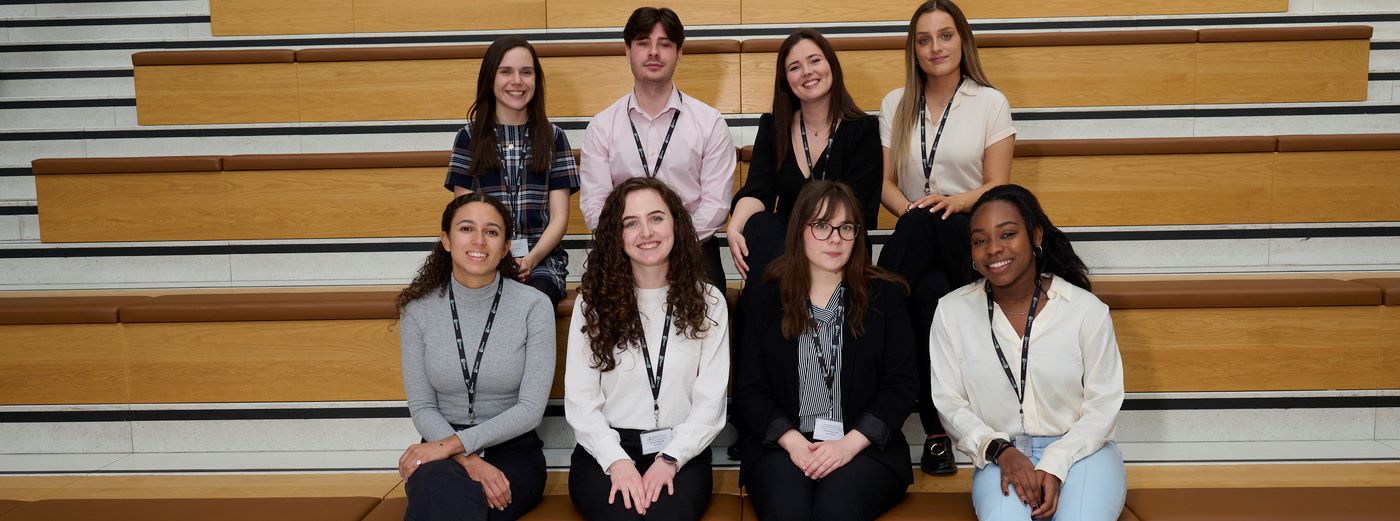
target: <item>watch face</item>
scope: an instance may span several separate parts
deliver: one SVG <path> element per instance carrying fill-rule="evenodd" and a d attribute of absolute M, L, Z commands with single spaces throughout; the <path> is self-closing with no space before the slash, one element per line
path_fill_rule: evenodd
<path fill-rule="evenodd" d="M 661 452 L 660 457 L 661 458 L 666 461 L 671 463 L 675 463 L 679 461 L 675 458 L 669 455 L 662 453 Z"/>

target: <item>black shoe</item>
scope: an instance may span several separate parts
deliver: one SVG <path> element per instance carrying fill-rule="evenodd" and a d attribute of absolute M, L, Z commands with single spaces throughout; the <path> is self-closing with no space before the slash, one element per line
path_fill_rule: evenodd
<path fill-rule="evenodd" d="M 921 472 L 932 475 L 944 475 L 953 474 L 957 472 L 952 449 L 951 439 L 945 434 L 926 438 L 920 463 Z"/>
<path fill-rule="evenodd" d="M 742 440 L 736 439 L 733 445 L 728 447 L 727 452 L 729 459 L 735 462 L 741 462 L 743 454 L 742 444 Z"/>

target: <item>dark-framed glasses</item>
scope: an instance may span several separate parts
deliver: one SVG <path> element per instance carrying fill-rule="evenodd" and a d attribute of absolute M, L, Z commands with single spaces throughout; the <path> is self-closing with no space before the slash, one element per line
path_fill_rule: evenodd
<path fill-rule="evenodd" d="M 834 226 L 830 223 L 825 221 L 814 221 L 807 224 L 813 238 L 820 241 L 828 240 L 832 236 L 833 232 L 837 233 L 842 240 L 851 241 L 855 239 L 861 228 L 858 224 L 846 222 L 838 226 Z"/>

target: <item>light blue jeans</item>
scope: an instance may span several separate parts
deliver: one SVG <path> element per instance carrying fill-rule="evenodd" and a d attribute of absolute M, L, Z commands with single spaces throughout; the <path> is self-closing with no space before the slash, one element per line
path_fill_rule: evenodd
<path fill-rule="evenodd" d="M 1126 493 L 1126 473 L 1121 453 L 1112 441 L 1099 450 L 1073 464 L 1061 488 L 1057 510 L 1052 519 L 1059 521 L 1117 521 L 1124 505 Z M 974 471 L 972 493 L 975 510 L 980 521 L 1029 521 L 1032 509 L 1021 502 L 1014 490 L 1014 485 L 1009 485 L 1010 495 L 1003 496 L 1001 489 L 1001 469 L 994 463 L 989 463 L 985 468 Z M 1032 452 L 1029 456 L 1032 463 L 1038 463 L 1046 446 L 1060 438 L 1059 436 L 1032 437 Z"/>

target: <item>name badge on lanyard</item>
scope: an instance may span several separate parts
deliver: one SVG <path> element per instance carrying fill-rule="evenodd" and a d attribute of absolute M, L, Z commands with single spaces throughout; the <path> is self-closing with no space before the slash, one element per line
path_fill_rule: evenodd
<path fill-rule="evenodd" d="M 645 432 L 641 434 L 642 451 L 644 455 L 654 454 L 663 450 L 671 441 L 673 437 L 673 429 L 669 428 L 664 428 Z"/>
<path fill-rule="evenodd" d="M 511 255 L 517 259 L 522 258 L 529 253 L 529 246 L 528 239 L 521 235 L 517 234 L 510 242 Z"/>
<path fill-rule="evenodd" d="M 663 451 L 673 438 L 673 430 L 669 428 L 659 428 L 659 396 L 662 382 L 670 325 L 672 317 L 671 310 L 668 305 L 661 336 L 657 361 L 654 373 L 645 336 L 641 337 L 641 348 L 653 399 L 654 429 L 640 434 L 641 442 L 644 455 L 652 454 Z M 641 323 L 640 316 L 638 318 L 639 330 Z"/>
<path fill-rule="evenodd" d="M 815 419 L 815 426 L 813 434 L 813 438 L 819 441 L 833 441 L 843 439 L 845 431 L 842 422 L 821 418 Z"/>

